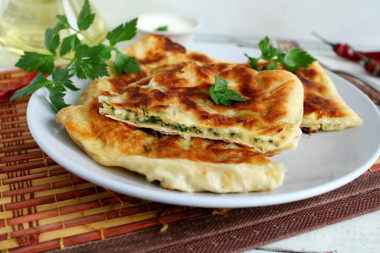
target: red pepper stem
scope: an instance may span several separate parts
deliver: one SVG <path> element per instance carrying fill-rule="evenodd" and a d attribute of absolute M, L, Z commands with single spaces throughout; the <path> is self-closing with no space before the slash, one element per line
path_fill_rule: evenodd
<path fill-rule="evenodd" d="M 362 54 L 356 51 L 353 52 L 358 55 L 362 61 L 366 63 L 370 62 L 370 59 L 366 57 Z"/>
<path fill-rule="evenodd" d="M 365 61 L 369 59 L 367 58 L 363 55 L 359 53 L 356 51 L 354 51 L 356 55 L 357 54 L 361 59 L 361 60 Z"/>
<path fill-rule="evenodd" d="M 325 43 L 331 45 L 329 46 L 335 47 L 336 44 L 333 43 L 327 40 L 318 34 L 314 32 L 312 32 L 313 35 L 317 37 Z"/>

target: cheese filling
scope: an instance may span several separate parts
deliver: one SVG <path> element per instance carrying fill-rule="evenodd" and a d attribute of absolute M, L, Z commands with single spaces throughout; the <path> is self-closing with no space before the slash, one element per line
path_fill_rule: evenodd
<path fill-rule="evenodd" d="M 218 138 L 222 140 L 224 136 L 228 136 L 228 138 L 236 140 L 242 140 L 246 139 L 244 134 L 227 128 L 219 129 L 211 128 L 201 129 L 195 125 L 190 126 L 183 124 L 175 124 L 163 121 L 163 119 L 156 115 L 149 115 L 148 109 L 141 109 L 142 113 L 140 115 L 134 111 L 124 108 L 118 108 L 113 106 L 99 96 L 99 102 L 103 103 L 103 108 L 100 109 L 100 113 L 114 119 L 119 120 L 138 127 L 152 128 L 154 130 L 161 130 L 168 134 L 176 134 L 178 130 L 182 137 L 189 139 L 193 136 L 213 139 Z M 281 145 L 272 139 L 260 137 L 252 137 L 252 135 L 248 138 L 252 138 L 253 142 L 265 152 L 269 146 L 279 147 Z M 191 135 L 187 135 L 186 133 L 191 133 Z"/>

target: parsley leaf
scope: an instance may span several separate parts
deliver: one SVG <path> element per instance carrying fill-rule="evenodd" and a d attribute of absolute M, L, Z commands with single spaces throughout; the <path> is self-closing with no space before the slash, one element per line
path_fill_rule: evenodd
<path fill-rule="evenodd" d="M 278 69 L 274 62 L 275 61 L 270 61 L 270 63 L 264 68 L 267 70 L 274 70 Z"/>
<path fill-rule="evenodd" d="M 102 60 L 105 61 L 106 61 L 111 58 L 111 48 L 103 44 L 99 44 L 99 45 L 94 46 L 89 49 L 91 49 L 93 54 L 97 54 L 97 57 Z"/>
<path fill-rule="evenodd" d="M 129 73 L 134 72 L 141 73 L 141 70 L 138 63 L 135 58 L 122 53 L 118 51 L 116 53 L 116 57 L 114 63 L 114 67 L 118 75 L 120 75 L 124 73 Z"/>
<path fill-rule="evenodd" d="M 257 65 L 260 59 L 261 58 L 255 58 L 251 57 L 247 54 L 245 53 L 244 55 L 247 57 L 252 68 L 257 69 L 258 69 L 258 65 Z"/>
<path fill-rule="evenodd" d="M 74 34 L 64 38 L 62 41 L 61 47 L 60 50 L 60 56 L 62 56 L 68 53 L 73 50 L 81 43 L 79 39 L 78 38 L 77 34 Z"/>
<path fill-rule="evenodd" d="M 280 55 L 284 53 L 280 50 L 274 47 L 269 44 L 269 38 L 266 36 L 264 39 L 259 42 L 259 47 L 262 53 L 262 58 L 266 60 L 270 60 L 275 57 Z"/>
<path fill-rule="evenodd" d="M 90 12 L 92 11 L 91 10 L 90 5 L 88 0 L 85 0 L 84 4 L 78 16 L 77 23 L 79 30 L 87 30 L 93 22 L 95 17 L 95 14 Z"/>
<path fill-rule="evenodd" d="M 57 112 L 61 110 L 63 108 L 68 106 L 69 105 L 64 102 L 64 98 L 66 90 L 62 85 L 59 85 L 59 83 L 51 83 L 47 85 L 47 89 L 49 90 L 49 98 L 51 102 L 51 105 L 54 111 Z"/>
<path fill-rule="evenodd" d="M 73 69 L 78 77 L 82 79 L 87 79 L 85 78 L 94 79 L 103 76 L 109 76 L 108 72 L 106 60 L 110 58 L 110 53 L 104 45 L 98 45 L 93 47 L 89 47 L 89 46 L 85 44 L 80 44 L 77 48 L 75 52 L 75 57 L 76 61 L 74 62 Z M 109 55 L 109 58 L 105 57 Z"/>
<path fill-rule="evenodd" d="M 58 33 L 54 33 L 53 29 L 49 28 L 47 28 L 45 32 L 45 47 L 54 55 L 56 54 L 56 50 L 59 45 L 60 41 L 60 38 Z"/>
<path fill-rule="evenodd" d="M 137 31 L 137 24 L 138 18 L 137 18 L 132 19 L 132 20 L 120 25 L 108 33 L 106 38 L 108 39 L 111 47 L 112 47 L 119 42 L 129 40 L 133 38 L 136 35 Z"/>
<path fill-rule="evenodd" d="M 155 29 L 157 30 L 154 31 L 168 31 L 168 27 L 166 24 L 165 26 L 161 26 Z"/>
<path fill-rule="evenodd" d="M 71 79 L 74 75 L 81 79 L 93 79 L 109 75 L 108 70 L 108 61 L 111 57 L 111 51 L 116 51 L 116 57 L 114 65 L 117 74 L 136 72 L 142 73 L 139 64 L 135 58 L 124 54 L 114 46 L 119 42 L 132 39 L 136 34 L 137 18 L 123 24 L 107 34 L 110 43 L 109 47 L 103 44 L 97 44 L 90 39 L 83 31 L 87 30 L 94 21 L 95 15 L 92 11 L 88 0 L 85 0 L 84 4 L 79 14 L 77 22 L 79 30 L 72 27 L 64 15 L 57 15 L 58 23 L 52 28 L 48 28 L 45 32 L 45 46 L 48 50 L 50 54 L 42 54 L 34 52 L 25 52 L 17 62 L 15 66 L 30 72 L 39 70 L 36 76 L 29 85 L 15 92 L 11 99 L 12 100 L 30 95 L 40 88 L 46 87 L 50 93 L 49 97 L 53 110 L 57 112 L 64 107 L 68 106 L 64 100 L 66 89 L 76 91 L 80 89 L 74 85 Z M 74 33 L 60 40 L 59 32 L 65 29 L 69 29 Z M 55 59 L 62 59 L 68 61 L 67 65 L 63 67 L 55 67 Z M 79 39 L 78 35 L 83 36 L 92 46 L 82 43 Z M 70 51 L 74 51 L 74 55 L 66 56 Z M 51 80 L 49 80 L 43 75 L 51 75 Z M 56 53 L 59 47 L 59 54 Z"/>
<path fill-rule="evenodd" d="M 62 15 L 56 15 L 56 16 L 58 20 L 58 21 L 54 28 L 53 27 L 53 32 L 56 33 L 57 33 L 62 30 L 65 29 L 66 29 L 70 28 L 70 24 L 69 24 L 66 16 Z"/>
<path fill-rule="evenodd" d="M 298 67 L 302 67 L 306 68 L 312 62 L 316 60 L 310 55 L 306 53 L 308 52 L 303 51 L 302 52 L 300 48 L 295 48 L 290 50 L 287 54 L 283 55 L 282 55 L 278 58 L 278 62 L 284 64 L 286 68 L 290 71 L 294 71 L 294 72 L 298 70 Z"/>
<path fill-rule="evenodd" d="M 213 101 L 217 104 L 222 104 L 226 106 L 230 106 L 233 100 L 234 101 L 245 101 L 248 99 L 235 92 L 234 90 L 228 89 L 228 81 L 220 77 L 215 76 L 215 85 L 210 86 L 209 92 L 201 91 L 199 92 L 205 93 L 210 95 Z"/>
<path fill-rule="evenodd" d="M 16 63 L 15 66 L 27 71 L 31 72 L 37 69 L 38 69 L 44 74 L 50 74 L 53 72 L 54 66 L 54 55 L 49 55 L 41 54 L 34 52 L 30 52 L 26 51 L 20 58 Z"/>
<path fill-rule="evenodd" d="M 80 89 L 76 87 L 70 79 L 73 75 L 74 74 L 70 73 L 70 70 L 66 68 L 57 67 L 53 73 L 52 76 L 52 78 L 55 83 L 63 85 L 63 86 L 68 88 L 71 90 L 76 91 L 80 90 Z"/>
<path fill-rule="evenodd" d="M 301 50 L 300 48 L 295 48 L 290 50 L 286 53 L 282 52 L 281 50 L 274 47 L 270 45 L 270 41 L 267 35 L 264 39 L 259 42 L 259 47 L 261 51 L 261 56 L 257 58 L 251 57 L 245 54 L 252 68 L 259 70 L 273 70 L 277 69 L 276 63 L 282 64 L 290 71 L 297 72 L 299 67 L 306 67 L 313 62 L 317 60 L 306 52 Z M 265 67 L 259 67 L 258 63 L 261 59 L 270 63 Z"/>
<path fill-rule="evenodd" d="M 109 43 L 112 50 L 116 51 L 116 57 L 114 63 L 114 68 L 118 75 L 125 73 L 129 73 L 134 72 L 140 73 L 142 72 L 138 63 L 136 59 L 125 54 L 124 54 L 114 47 L 115 44 L 119 42 L 132 39 L 136 35 L 137 31 L 137 23 L 138 19 L 136 18 L 125 23 L 120 25 L 108 33 L 106 38 L 109 40 Z"/>
<path fill-rule="evenodd" d="M 17 90 L 11 98 L 10 101 L 20 98 L 28 96 L 32 94 L 40 88 L 41 88 L 49 84 L 50 81 L 46 79 L 44 75 L 40 72 L 39 73 L 38 71 L 36 76 L 29 85 L 26 86 L 21 89 Z"/>

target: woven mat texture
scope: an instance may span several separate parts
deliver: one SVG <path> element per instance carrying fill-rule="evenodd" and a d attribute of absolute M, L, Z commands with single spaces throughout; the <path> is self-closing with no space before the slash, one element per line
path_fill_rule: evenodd
<path fill-rule="evenodd" d="M 370 168 L 371 173 L 366 173 L 354 181 L 334 191 L 306 200 L 275 206 L 237 209 L 210 209 L 182 207 L 147 201 L 116 193 L 81 179 L 58 165 L 40 149 L 29 132 L 26 120 L 26 111 L 28 99 L 21 99 L 13 102 L 0 103 L 0 249 L 4 252 L 40 252 L 59 249 L 64 252 L 118 252 L 122 251 L 129 252 L 236 252 L 258 246 L 380 209 L 380 160 Z M 0 75 L 1 86 L 7 81 L 18 82 L 23 73 L 15 71 Z"/>

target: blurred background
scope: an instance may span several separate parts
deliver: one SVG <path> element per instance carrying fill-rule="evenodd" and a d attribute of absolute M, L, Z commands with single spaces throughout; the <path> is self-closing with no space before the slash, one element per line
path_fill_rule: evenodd
<path fill-rule="evenodd" d="M 92 0 L 93 5 L 106 20 L 108 27 L 112 28 L 125 21 L 141 14 L 150 12 L 167 11 L 183 14 L 199 19 L 203 24 L 198 34 L 217 34 L 254 37 L 261 38 L 267 35 L 274 38 L 293 39 L 303 41 L 318 41 L 310 32 L 316 32 L 333 41 L 339 41 L 348 42 L 353 45 L 380 46 L 380 0 L 364 0 L 360 1 L 354 0 L 288 0 L 284 1 L 274 0 L 154 0 Z"/>
<path fill-rule="evenodd" d="M 195 35 L 195 42 L 218 43 L 226 43 L 248 47 L 257 47 L 258 41 L 268 35 L 273 41 L 290 40 L 297 41 L 301 47 L 310 53 L 326 66 L 337 69 L 353 72 L 370 81 L 380 90 L 380 78 L 369 75 L 360 64 L 343 59 L 337 56 L 329 45 L 323 43 L 311 33 L 315 32 L 332 42 L 338 42 L 347 43 L 358 50 L 367 51 L 380 51 L 380 0 L 334 0 L 285 0 L 177 0 L 90 0 L 93 9 L 97 11 L 97 17 L 102 17 L 94 28 L 93 32 L 101 35 L 94 40 L 99 41 L 104 39 L 106 32 L 127 21 L 144 14 L 155 12 L 168 12 L 185 15 L 198 20 L 202 23 L 201 27 Z M 4 24 L 7 9 L 13 18 L 12 23 L 25 18 L 27 26 L 34 21 L 56 23 L 55 12 L 44 10 L 38 4 L 59 5 L 64 8 L 67 16 L 78 14 L 85 0 L 0 0 L 0 43 L 5 33 L 11 34 Z M 44 49 L 44 32 L 46 28 L 39 30 L 32 28 L 23 28 L 14 33 L 19 45 L 24 45 L 31 41 L 28 36 L 36 37 L 40 31 L 39 42 Z M 0 45 L 0 68 L 4 69 L 13 67 L 19 56 L 12 55 Z M 28 5 L 24 12 L 25 16 L 21 17 L 15 7 L 22 7 Z M 120 47 L 128 45 L 120 43 Z M 66 13 L 67 9 L 72 10 Z M 7 8 L 12 4 L 12 8 Z"/>
<path fill-rule="evenodd" d="M 367 51 L 380 51 L 380 0 L 364 0 L 360 1 L 354 0 L 273 0 L 183 0 L 179 1 L 173 0 L 92 0 L 93 5 L 105 19 L 108 28 L 112 28 L 125 21 L 142 14 L 154 12 L 173 12 L 189 16 L 200 20 L 202 24 L 195 37 L 196 42 L 228 43 L 248 47 L 256 47 L 259 40 L 267 36 L 274 40 L 290 40 L 297 41 L 301 47 L 310 53 L 326 66 L 332 69 L 353 73 L 380 92 L 380 78 L 372 76 L 365 71 L 362 65 L 337 56 L 330 46 L 323 43 L 311 33 L 315 32 L 334 43 L 346 43 L 358 50 Z"/>

